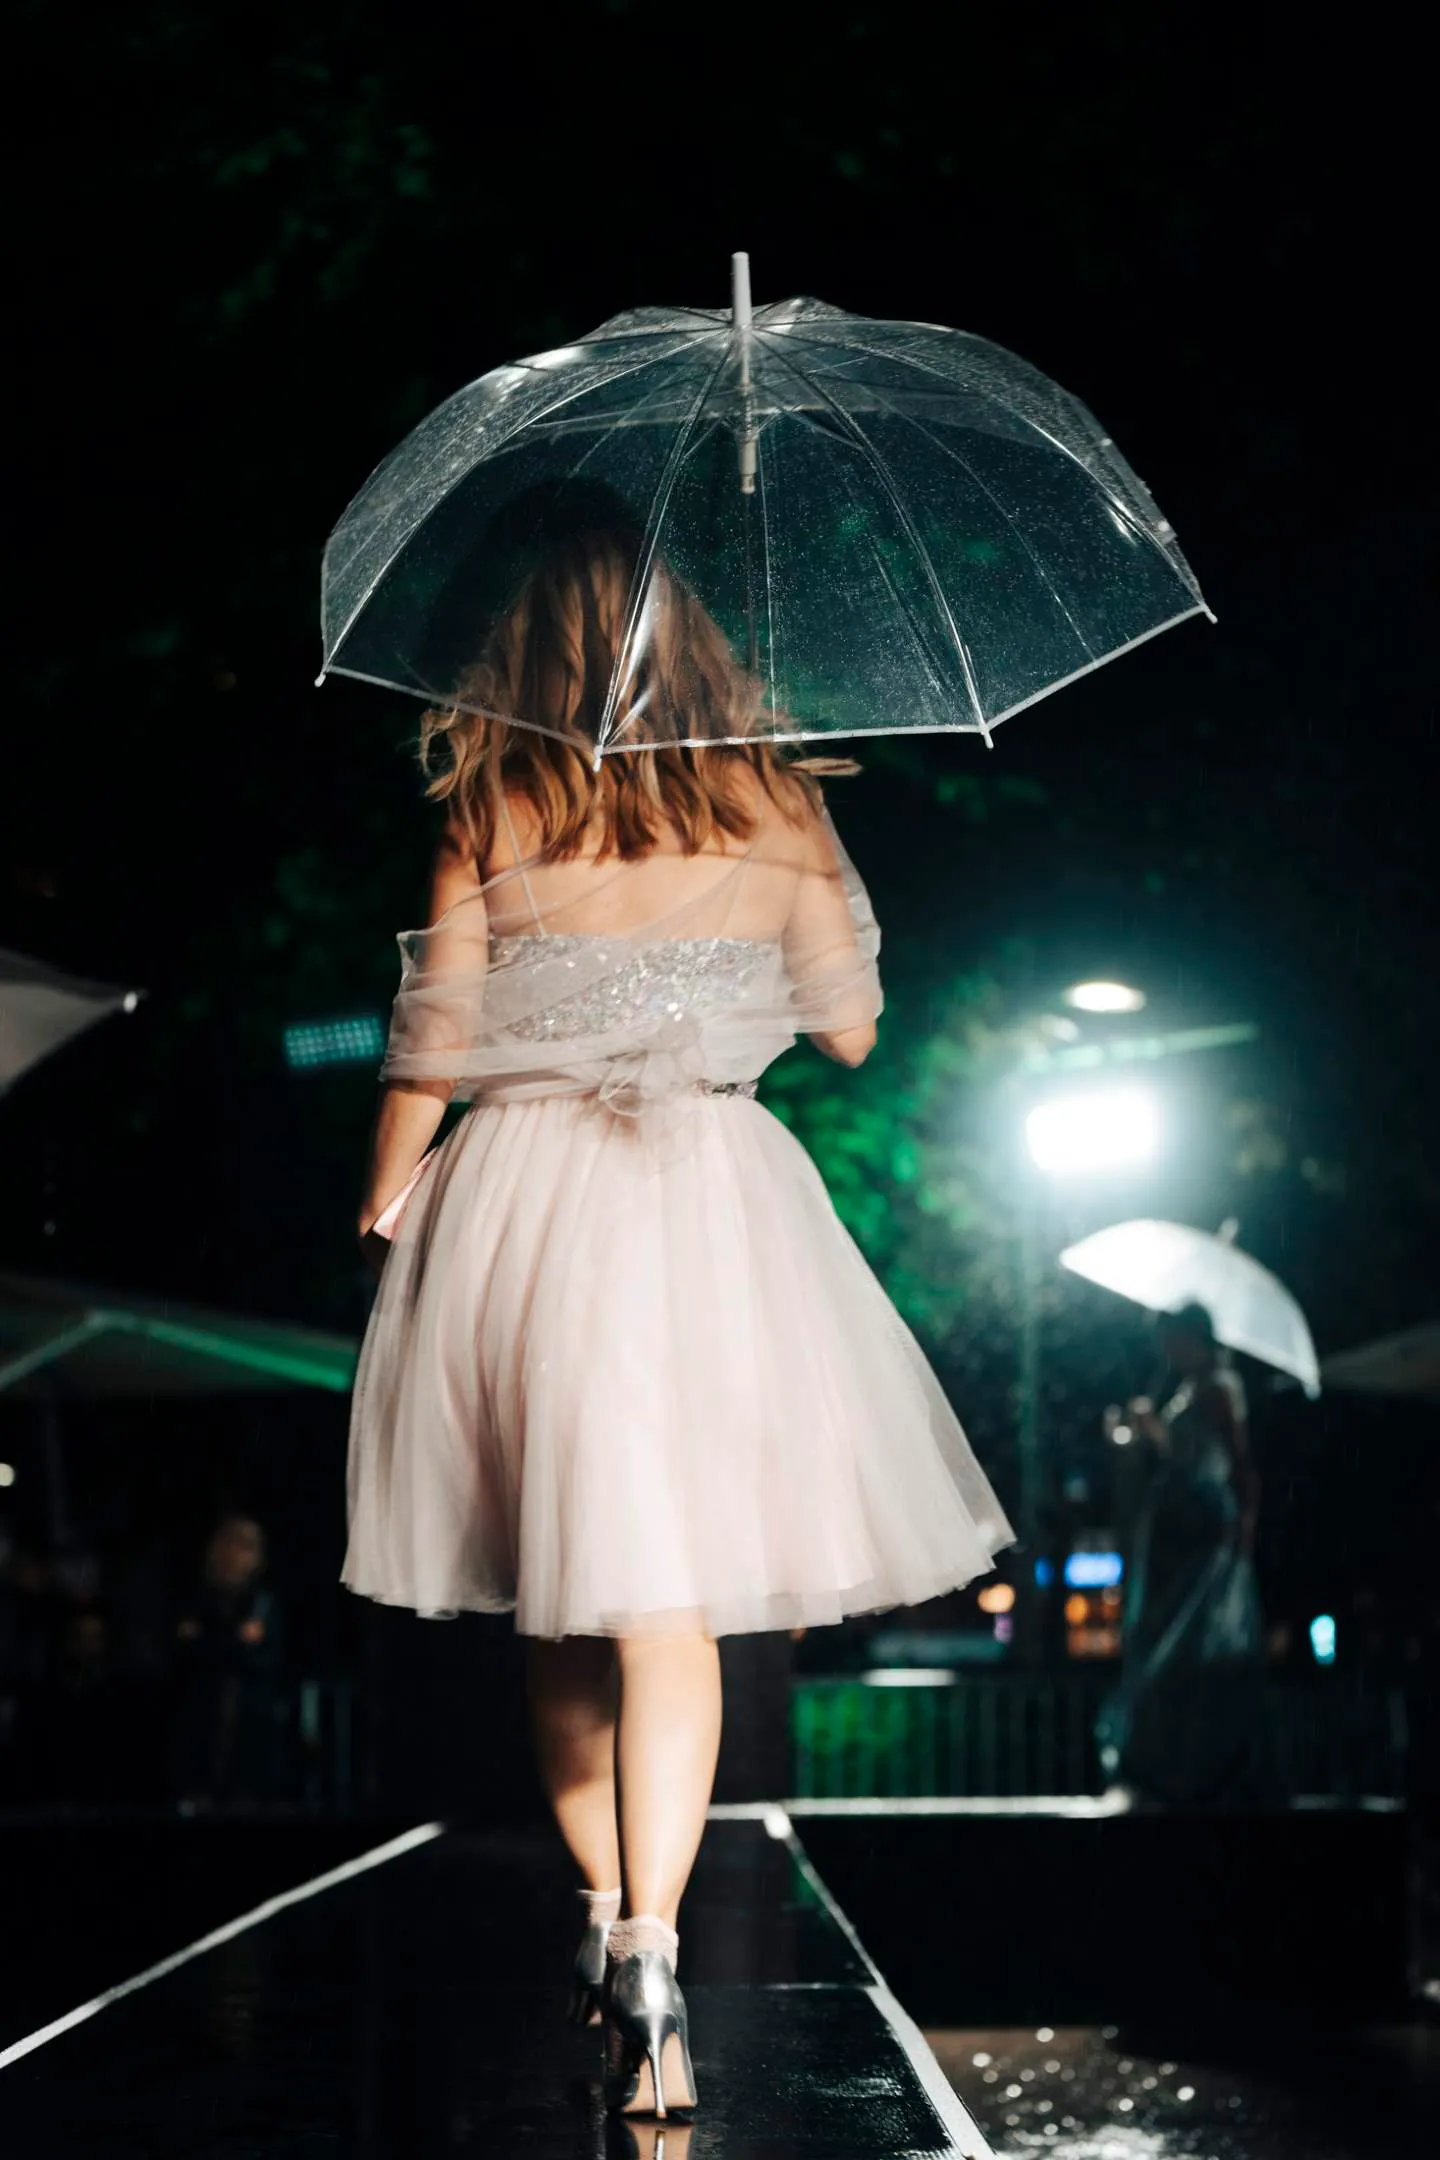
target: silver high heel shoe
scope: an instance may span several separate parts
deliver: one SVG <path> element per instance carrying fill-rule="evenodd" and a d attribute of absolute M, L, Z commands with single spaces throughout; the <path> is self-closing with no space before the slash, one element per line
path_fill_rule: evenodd
<path fill-rule="evenodd" d="M 605 2106 L 610 2110 L 666 2118 L 672 2109 L 691 2110 L 697 2104 L 688 2041 L 688 2017 L 685 2002 L 667 1959 L 657 1950 L 640 1950 L 612 1965 L 604 2001 L 606 2029 Z"/>
<path fill-rule="evenodd" d="M 566 2012 L 568 2022 L 577 2027 L 595 2026 L 602 2021 L 607 1946 L 611 1923 L 607 1921 L 591 1921 L 585 1928 L 574 1962 L 571 1987 Z"/>

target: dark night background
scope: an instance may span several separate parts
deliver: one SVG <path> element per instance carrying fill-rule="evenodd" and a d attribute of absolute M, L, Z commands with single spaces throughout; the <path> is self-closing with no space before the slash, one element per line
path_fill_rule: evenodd
<path fill-rule="evenodd" d="M 812 1144 L 895 1298 L 923 1332 L 1001 1486 L 1010 1487 L 1014 1319 L 1005 1290 L 1018 1162 L 994 1070 L 1019 1025 L 1076 974 L 1120 972 L 1145 984 L 1157 1025 L 1254 1021 L 1253 1048 L 1166 1066 L 1180 1153 L 1149 1185 L 1091 1194 L 1084 1227 L 1128 1212 L 1240 1218 L 1242 1240 L 1294 1287 L 1325 1354 L 1436 1315 L 1434 1097 L 1440 1073 L 1429 906 L 1437 770 L 1421 578 L 1429 531 L 1418 416 L 1431 406 L 1416 209 L 1424 134 L 1399 12 L 1178 11 L 1137 4 L 979 12 L 838 4 L 823 11 L 683 11 L 638 0 L 563 10 L 215 3 L 19 9 L 30 156 L 7 224 L 20 370 L 9 408 L 16 557 L 0 854 L 0 942 L 148 992 L 139 1013 L 83 1036 L 0 1105 L 3 1263 L 354 1331 L 365 1309 L 351 1226 L 373 1088 L 362 1069 L 293 1075 L 281 1055 L 287 1021 L 385 1009 L 395 981 L 393 933 L 419 910 L 431 831 L 409 756 L 417 712 L 353 683 L 316 690 L 319 556 L 327 530 L 379 456 L 455 386 L 639 303 L 722 304 L 732 248 L 751 250 L 757 301 L 810 292 L 858 312 L 960 325 L 1026 355 L 1096 410 L 1175 525 L 1219 622 L 1186 625 L 1007 723 L 990 755 L 970 737 L 859 746 L 866 770 L 831 796 L 885 931 L 890 1010 L 882 1052 L 854 1079 L 799 1052 L 770 1094 Z M 1260 1421 L 1266 1596 L 1278 1616 L 1380 1598 L 1390 1655 L 1432 1639 L 1438 1485 L 1420 1417 L 1375 1415 L 1338 1396 L 1312 1410 L 1279 1397 Z M 87 1474 L 121 1544 L 240 1496 L 332 1576 L 340 1536 L 339 1427 L 318 1452 L 257 1410 L 146 1451 L 143 1424 Z M 1147 1376 L 1144 1337 L 1109 1301 L 1053 1286 L 1047 1321 L 1047 1426 L 1055 1461 L 1098 1468 L 1098 1410 Z"/>

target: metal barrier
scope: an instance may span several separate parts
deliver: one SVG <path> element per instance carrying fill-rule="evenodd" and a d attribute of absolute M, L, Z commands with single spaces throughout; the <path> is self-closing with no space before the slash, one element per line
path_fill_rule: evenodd
<path fill-rule="evenodd" d="M 791 1702 L 795 1797 L 889 1797 L 959 1795 L 1019 1797 L 1063 1793 L 1097 1793 L 1104 1787 L 1092 1733 L 1101 1690 L 1092 1678 L 964 1677 L 916 1684 L 901 1674 L 889 1685 L 849 1678 L 797 1680 Z"/>
<path fill-rule="evenodd" d="M 796 1798 L 1013 1797 L 1100 1793 L 1105 1786 L 1094 1739 L 1096 1713 L 1110 1678 L 1103 1673 L 948 1675 L 942 1680 L 898 1670 L 868 1679 L 804 1677 L 794 1683 L 791 1718 L 793 1793 Z M 1407 1726 L 1400 1688 L 1326 1673 L 1316 1682 L 1272 1682 L 1266 1694 L 1269 1775 L 1278 1795 L 1404 1796 Z"/>

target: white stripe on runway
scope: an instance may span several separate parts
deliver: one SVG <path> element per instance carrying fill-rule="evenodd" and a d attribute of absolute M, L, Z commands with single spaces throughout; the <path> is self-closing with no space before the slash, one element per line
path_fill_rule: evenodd
<path fill-rule="evenodd" d="M 996 2160 L 991 2147 L 945 2076 L 926 2040 L 876 1967 L 854 1927 L 807 1855 L 786 1806 L 764 1802 L 711 1804 L 709 1819 L 730 1820 L 759 1819 L 771 1837 L 786 1844 L 798 1869 L 871 1976 L 865 1991 L 889 2025 L 951 2141 L 954 2160 Z"/>
<path fill-rule="evenodd" d="M 410 1851 L 444 1834 L 447 1825 L 435 1821 L 415 1828 L 307 1882 L 278 1895 L 110 1989 L 0 2052 L 0 2069 L 6 2068 L 41 2046 L 92 2017 L 100 2011 L 289 1908 Z"/>

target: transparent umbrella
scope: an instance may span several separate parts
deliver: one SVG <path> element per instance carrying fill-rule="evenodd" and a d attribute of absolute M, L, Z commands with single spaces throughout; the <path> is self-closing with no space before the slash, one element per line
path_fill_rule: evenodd
<path fill-rule="evenodd" d="M 1061 1252 L 1061 1266 L 1154 1311 L 1172 1311 L 1193 1300 L 1210 1313 L 1217 1341 L 1297 1379 L 1312 1398 L 1320 1394 L 1320 1372 L 1311 1333 L 1301 1307 L 1280 1279 L 1235 1245 L 1230 1223 L 1218 1235 L 1164 1220 L 1138 1219 L 1111 1225 Z"/>
<path fill-rule="evenodd" d="M 926 730 L 989 733 L 1001 719 L 1207 606 L 1168 523 L 1089 411 L 1028 363 L 976 336 L 927 324 L 866 319 L 807 298 L 751 309 L 747 258 L 735 257 L 732 309 L 641 309 L 615 317 L 574 344 L 498 368 L 455 394 L 412 432 L 367 481 L 330 536 L 323 567 L 323 670 L 386 685 L 443 707 L 467 706 L 466 679 L 492 622 L 545 551 L 565 535 L 621 523 L 643 537 L 615 675 L 592 732 L 596 757 L 665 740 L 647 723 L 643 681 L 651 599 L 667 573 L 704 603 L 756 680 L 743 731 L 783 741 Z"/>

